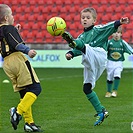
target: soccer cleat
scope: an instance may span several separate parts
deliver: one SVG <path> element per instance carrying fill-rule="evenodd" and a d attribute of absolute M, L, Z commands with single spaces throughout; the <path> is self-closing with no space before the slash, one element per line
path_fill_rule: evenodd
<path fill-rule="evenodd" d="M 112 92 L 112 97 L 117 97 L 117 92 L 115 91 Z"/>
<path fill-rule="evenodd" d="M 98 114 L 95 114 L 94 117 L 96 117 L 96 123 L 95 121 L 94 126 L 97 126 L 101 124 L 104 120 L 105 117 L 106 119 L 109 115 L 108 111 L 105 109 L 103 109 L 103 112 Z"/>
<path fill-rule="evenodd" d="M 71 48 L 75 48 L 76 47 L 76 43 L 75 43 L 73 38 L 70 33 L 65 31 L 62 35 L 63 39 L 67 41 L 67 42 Z"/>
<path fill-rule="evenodd" d="M 109 115 L 108 111 L 104 108 L 103 110 L 104 116 L 104 118 L 107 118 Z"/>
<path fill-rule="evenodd" d="M 102 112 L 103 113 L 99 113 L 96 118 L 96 123 L 95 121 L 94 126 L 97 126 L 101 124 L 104 120 L 104 113 Z"/>
<path fill-rule="evenodd" d="M 12 125 L 12 126 L 14 129 L 15 131 L 17 129 L 17 125 L 18 125 L 20 120 L 22 119 L 21 115 L 19 115 L 16 111 L 18 110 L 14 107 L 13 107 L 9 110 L 10 112 L 10 121 Z"/>
<path fill-rule="evenodd" d="M 24 128 L 25 132 L 42 132 L 44 131 L 40 129 L 41 127 L 36 125 L 33 123 L 29 124 L 27 123 L 25 123 Z"/>
<path fill-rule="evenodd" d="M 112 96 L 110 92 L 107 92 L 105 96 L 107 98 L 111 97 Z"/>

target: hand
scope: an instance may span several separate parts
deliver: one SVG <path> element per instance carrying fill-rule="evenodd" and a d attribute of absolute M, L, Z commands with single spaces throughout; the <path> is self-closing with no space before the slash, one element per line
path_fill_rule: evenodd
<path fill-rule="evenodd" d="M 69 53 L 65 55 L 67 60 L 71 60 L 72 59 L 72 55 Z"/>
<path fill-rule="evenodd" d="M 121 24 L 128 24 L 129 22 L 129 18 L 127 17 L 123 17 L 125 18 L 121 18 L 120 21 Z"/>
<path fill-rule="evenodd" d="M 20 24 L 16 24 L 15 26 L 18 31 L 20 32 L 21 28 L 21 25 Z"/>
<path fill-rule="evenodd" d="M 35 57 L 37 53 L 35 50 L 31 50 L 28 52 L 28 56 L 31 58 Z"/>

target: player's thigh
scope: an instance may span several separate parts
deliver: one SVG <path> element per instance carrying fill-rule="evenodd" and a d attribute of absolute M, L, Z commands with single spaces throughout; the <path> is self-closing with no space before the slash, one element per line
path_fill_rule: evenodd
<path fill-rule="evenodd" d="M 94 72 L 89 68 L 85 67 L 84 68 L 84 84 L 87 83 L 91 83 L 93 89 L 95 86 L 95 84 L 96 80 Z"/>
<path fill-rule="evenodd" d="M 113 81 L 114 77 L 114 72 L 116 68 L 116 66 L 115 62 L 108 60 L 107 63 L 107 68 L 106 66 L 107 74 L 107 80 L 112 81 Z"/>
<path fill-rule="evenodd" d="M 107 80 L 112 81 L 113 81 L 114 77 L 114 73 L 113 69 L 108 69 L 107 72 Z"/>
<path fill-rule="evenodd" d="M 16 67 L 13 65 L 11 65 L 13 64 L 7 61 L 4 61 L 3 65 L 3 69 L 6 74 L 10 79 L 13 83 L 16 83 L 16 79 L 17 79 L 16 75 L 17 71 Z M 14 67 L 15 67 L 15 68 L 14 69 Z"/>
<path fill-rule="evenodd" d="M 114 72 L 114 77 L 117 77 L 121 78 L 121 74 L 123 69 L 121 68 L 116 68 Z"/>
<path fill-rule="evenodd" d="M 119 62 L 116 62 L 116 66 L 115 64 L 116 68 L 114 72 L 114 77 L 121 77 L 121 74 L 123 70 L 123 65 L 121 61 L 117 61 Z"/>

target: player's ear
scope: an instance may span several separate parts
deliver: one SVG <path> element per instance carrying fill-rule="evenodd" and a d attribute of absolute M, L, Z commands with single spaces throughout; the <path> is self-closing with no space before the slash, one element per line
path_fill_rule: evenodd
<path fill-rule="evenodd" d="M 96 19 L 94 19 L 93 24 L 97 23 L 96 22 Z"/>
<path fill-rule="evenodd" d="M 6 16 L 8 15 L 4 16 L 4 20 L 7 21 L 8 21 L 8 16 Z"/>
<path fill-rule="evenodd" d="M 94 19 L 92 23 L 93 24 L 97 23 L 96 22 L 96 19 Z"/>

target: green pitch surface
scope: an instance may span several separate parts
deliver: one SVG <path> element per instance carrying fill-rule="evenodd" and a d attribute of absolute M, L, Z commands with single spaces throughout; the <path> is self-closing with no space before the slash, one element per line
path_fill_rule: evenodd
<path fill-rule="evenodd" d="M 110 115 L 100 126 L 94 127 L 93 125 L 95 121 L 94 114 L 96 113 L 89 101 L 87 99 L 82 90 L 83 73 L 83 69 L 35 69 L 39 77 L 43 89 L 42 92 L 33 106 L 33 112 L 35 123 L 41 126 L 45 131 L 45 133 L 132 133 L 130 125 L 133 120 L 132 111 L 133 110 L 132 103 L 133 103 L 132 98 L 132 82 L 133 77 L 131 69 L 124 69 L 118 92 L 118 98 L 105 98 L 106 89 L 106 73 L 105 71 L 97 82 L 97 84 L 94 90 L 98 95 L 102 103 L 108 110 Z M 21 120 L 16 131 L 13 130 L 10 121 L 9 110 L 12 106 L 16 106 L 19 102 L 19 93 L 14 93 L 12 87 L 11 83 L 2 83 L 3 79 L 8 79 L 4 73 L 2 69 L 0 69 L 0 133 L 23 133 L 24 119 Z"/>

